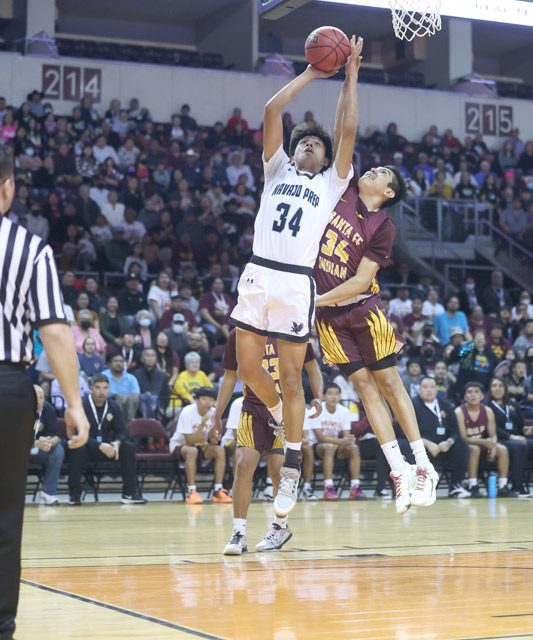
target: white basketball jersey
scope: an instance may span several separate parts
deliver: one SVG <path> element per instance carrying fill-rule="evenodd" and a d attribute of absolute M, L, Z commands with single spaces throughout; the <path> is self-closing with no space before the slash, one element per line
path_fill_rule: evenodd
<path fill-rule="evenodd" d="M 290 162 L 281 145 L 268 162 L 264 162 L 265 183 L 258 214 L 256 218 L 253 251 L 255 256 L 282 263 L 312 268 L 316 260 L 322 235 L 331 218 L 335 206 L 346 189 L 353 174 L 353 168 L 345 180 L 339 177 L 334 165 L 325 171 L 314 175 L 298 171 Z"/>

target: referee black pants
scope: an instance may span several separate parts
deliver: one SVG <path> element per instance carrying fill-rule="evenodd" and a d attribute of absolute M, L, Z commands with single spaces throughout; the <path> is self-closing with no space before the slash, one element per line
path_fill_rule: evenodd
<path fill-rule="evenodd" d="M 33 438 L 33 427 L 36 417 L 36 401 L 32 382 L 21 366 L 0 363 L 0 639 L 9 638 L 14 631 L 19 595 L 21 545 L 23 517 L 28 461 Z"/>

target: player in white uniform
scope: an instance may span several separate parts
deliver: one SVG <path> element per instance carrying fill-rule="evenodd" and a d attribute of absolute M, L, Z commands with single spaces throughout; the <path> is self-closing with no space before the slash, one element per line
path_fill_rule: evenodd
<path fill-rule="evenodd" d="M 338 103 L 335 127 L 335 155 L 330 137 L 323 128 L 315 124 L 298 126 L 292 132 L 289 158 L 283 150 L 282 113 L 296 94 L 313 79 L 332 76 L 310 66 L 269 100 L 264 111 L 264 146 L 263 155 L 265 184 L 260 207 L 256 220 L 252 259 L 243 272 L 238 286 L 239 300 L 230 318 L 237 327 L 237 355 L 240 377 L 269 409 L 278 424 L 284 423 L 286 442 L 286 456 L 281 472 L 279 489 L 273 506 L 278 517 L 286 516 L 295 505 L 301 464 L 301 444 L 305 405 L 301 377 L 306 347 L 314 317 L 315 286 L 311 275 L 318 251 L 321 237 L 337 202 L 346 189 L 353 173 L 352 162 L 357 124 L 357 103 L 356 86 L 363 40 L 351 38 L 351 55 L 346 64 L 346 78 Z M 284 401 L 282 405 L 271 376 L 261 367 L 267 335 L 278 338 L 280 384 Z"/>

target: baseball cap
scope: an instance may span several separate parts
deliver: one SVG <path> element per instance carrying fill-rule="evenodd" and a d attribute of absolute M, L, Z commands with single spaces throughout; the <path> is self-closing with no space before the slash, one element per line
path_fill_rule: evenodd
<path fill-rule="evenodd" d="M 185 319 L 184 315 L 180 313 L 177 313 L 173 315 L 172 319 L 173 323 L 185 323 L 186 320 Z"/>
<path fill-rule="evenodd" d="M 193 391 L 193 398 L 197 399 L 203 396 L 206 396 L 215 399 L 217 398 L 217 390 L 213 387 L 209 387 L 205 386 L 197 389 Z"/>
<path fill-rule="evenodd" d="M 452 327 L 450 331 L 450 338 L 455 337 L 453 336 L 459 335 L 464 336 L 464 333 L 462 329 L 458 327 Z"/>

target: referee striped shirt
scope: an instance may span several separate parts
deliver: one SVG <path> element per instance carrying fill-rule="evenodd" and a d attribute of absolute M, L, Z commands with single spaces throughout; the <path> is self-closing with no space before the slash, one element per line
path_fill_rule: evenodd
<path fill-rule="evenodd" d="M 33 234 L 4 216 L 0 216 L 0 362 L 20 363 L 25 362 L 30 363 L 33 358 L 32 329 L 50 323 L 67 323 L 66 316 L 63 306 L 58 276 L 51 248 L 39 237 Z"/>

